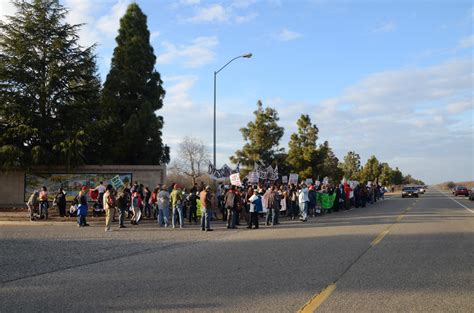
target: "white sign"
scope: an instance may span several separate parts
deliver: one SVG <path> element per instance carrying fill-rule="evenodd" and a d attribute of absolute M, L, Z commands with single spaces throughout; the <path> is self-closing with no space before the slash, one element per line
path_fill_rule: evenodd
<path fill-rule="evenodd" d="M 288 176 L 282 176 L 282 182 L 283 184 L 287 184 L 288 182 Z"/>
<path fill-rule="evenodd" d="M 329 179 L 327 176 L 323 178 L 323 184 L 328 184 L 329 183 Z"/>
<path fill-rule="evenodd" d="M 312 185 L 313 183 L 313 179 L 311 178 L 307 178 L 305 181 L 306 185 Z"/>
<path fill-rule="evenodd" d="M 294 185 L 298 184 L 298 174 L 292 173 L 289 176 L 289 184 L 296 184 Z"/>
<path fill-rule="evenodd" d="M 241 186 L 242 184 L 241 185 L 240 175 L 239 173 L 235 173 L 230 175 L 230 179 L 231 185 L 237 186 Z"/>
<path fill-rule="evenodd" d="M 259 173 L 256 171 L 251 171 L 253 172 L 249 172 L 247 178 L 248 176 L 248 182 L 252 184 L 258 183 L 259 179 Z"/>

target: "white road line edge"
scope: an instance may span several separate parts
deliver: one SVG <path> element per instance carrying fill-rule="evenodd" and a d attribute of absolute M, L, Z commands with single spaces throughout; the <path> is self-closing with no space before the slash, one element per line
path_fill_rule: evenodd
<path fill-rule="evenodd" d="M 443 192 L 437 189 L 434 190 L 436 190 L 447 197 L 448 198 L 455 202 L 470 212 L 474 214 L 474 210 L 471 209 L 467 207 L 450 196 Z"/>

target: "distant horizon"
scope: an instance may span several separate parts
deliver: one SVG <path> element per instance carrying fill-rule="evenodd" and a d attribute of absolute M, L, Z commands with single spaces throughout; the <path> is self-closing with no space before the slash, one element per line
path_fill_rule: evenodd
<path fill-rule="evenodd" d="M 354 151 L 360 155 L 362 164 L 372 155 L 429 185 L 451 181 L 474 181 L 474 154 L 473 54 L 474 36 L 472 29 L 474 10 L 470 2 L 441 2 L 361 3 L 302 0 L 297 2 L 287 1 L 224 0 L 220 1 L 179 0 L 135 1 L 147 16 L 151 43 L 157 56 L 156 69 L 161 75 L 166 93 L 163 109 L 156 112 L 164 118 L 163 141 L 170 146 L 172 162 L 176 157 L 178 145 L 186 135 L 203 140 L 212 154 L 213 73 L 235 56 L 253 52 L 253 58 L 237 60 L 217 75 L 217 167 L 230 163 L 229 157 L 244 144 L 239 129 L 251 121 L 258 100 L 278 111 L 285 134 L 279 144 L 286 149 L 291 133 L 296 132 L 296 122 L 301 114 L 308 114 L 319 129 L 318 145 L 326 140 L 341 162 L 348 151 Z M 97 43 L 97 65 L 103 83 L 108 72 L 120 20 L 131 0 L 60 0 L 70 11 L 66 20 L 74 24 L 85 23 L 80 32 L 80 43 L 85 46 Z M 10 1 L 1 0 L 0 5 L 0 19 L 15 13 Z"/>

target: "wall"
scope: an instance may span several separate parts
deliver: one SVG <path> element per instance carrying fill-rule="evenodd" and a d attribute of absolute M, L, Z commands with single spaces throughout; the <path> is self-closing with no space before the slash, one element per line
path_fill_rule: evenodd
<path fill-rule="evenodd" d="M 166 174 L 166 166 L 144 165 L 105 165 L 103 166 L 89 165 L 74 169 L 73 173 L 132 173 L 132 179 L 152 188 L 158 184 L 162 184 L 165 182 Z M 24 207 L 25 172 L 24 171 L 6 172 L 0 172 L 0 208 L 15 207 Z M 63 167 L 38 167 L 31 171 L 33 172 L 64 173 L 69 172 Z"/>

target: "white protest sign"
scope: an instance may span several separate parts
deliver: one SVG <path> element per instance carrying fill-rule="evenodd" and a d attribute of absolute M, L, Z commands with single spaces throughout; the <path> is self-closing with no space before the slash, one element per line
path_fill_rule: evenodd
<path fill-rule="evenodd" d="M 282 176 L 282 182 L 283 184 L 287 184 L 288 182 L 288 176 Z"/>
<path fill-rule="evenodd" d="M 248 176 L 248 182 L 253 184 L 258 183 L 259 179 L 259 173 L 256 171 L 251 171 L 253 172 L 249 172 L 247 178 Z"/>
<path fill-rule="evenodd" d="M 328 184 L 329 183 L 329 179 L 327 176 L 323 178 L 323 184 Z"/>
<path fill-rule="evenodd" d="M 292 173 L 290 173 L 289 178 L 289 182 L 287 183 L 292 184 L 298 184 L 298 174 Z"/>
<path fill-rule="evenodd" d="M 305 181 L 306 185 L 312 185 L 313 183 L 313 179 L 311 178 L 307 178 Z"/>
<path fill-rule="evenodd" d="M 230 178 L 231 185 L 237 186 L 241 186 L 242 184 L 241 185 L 240 174 L 238 173 L 233 173 L 235 174 L 231 174 L 229 178 Z"/>
<path fill-rule="evenodd" d="M 320 186 L 321 182 L 318 180 L 316 180 L 315 183 L 316 186 Z"/>

